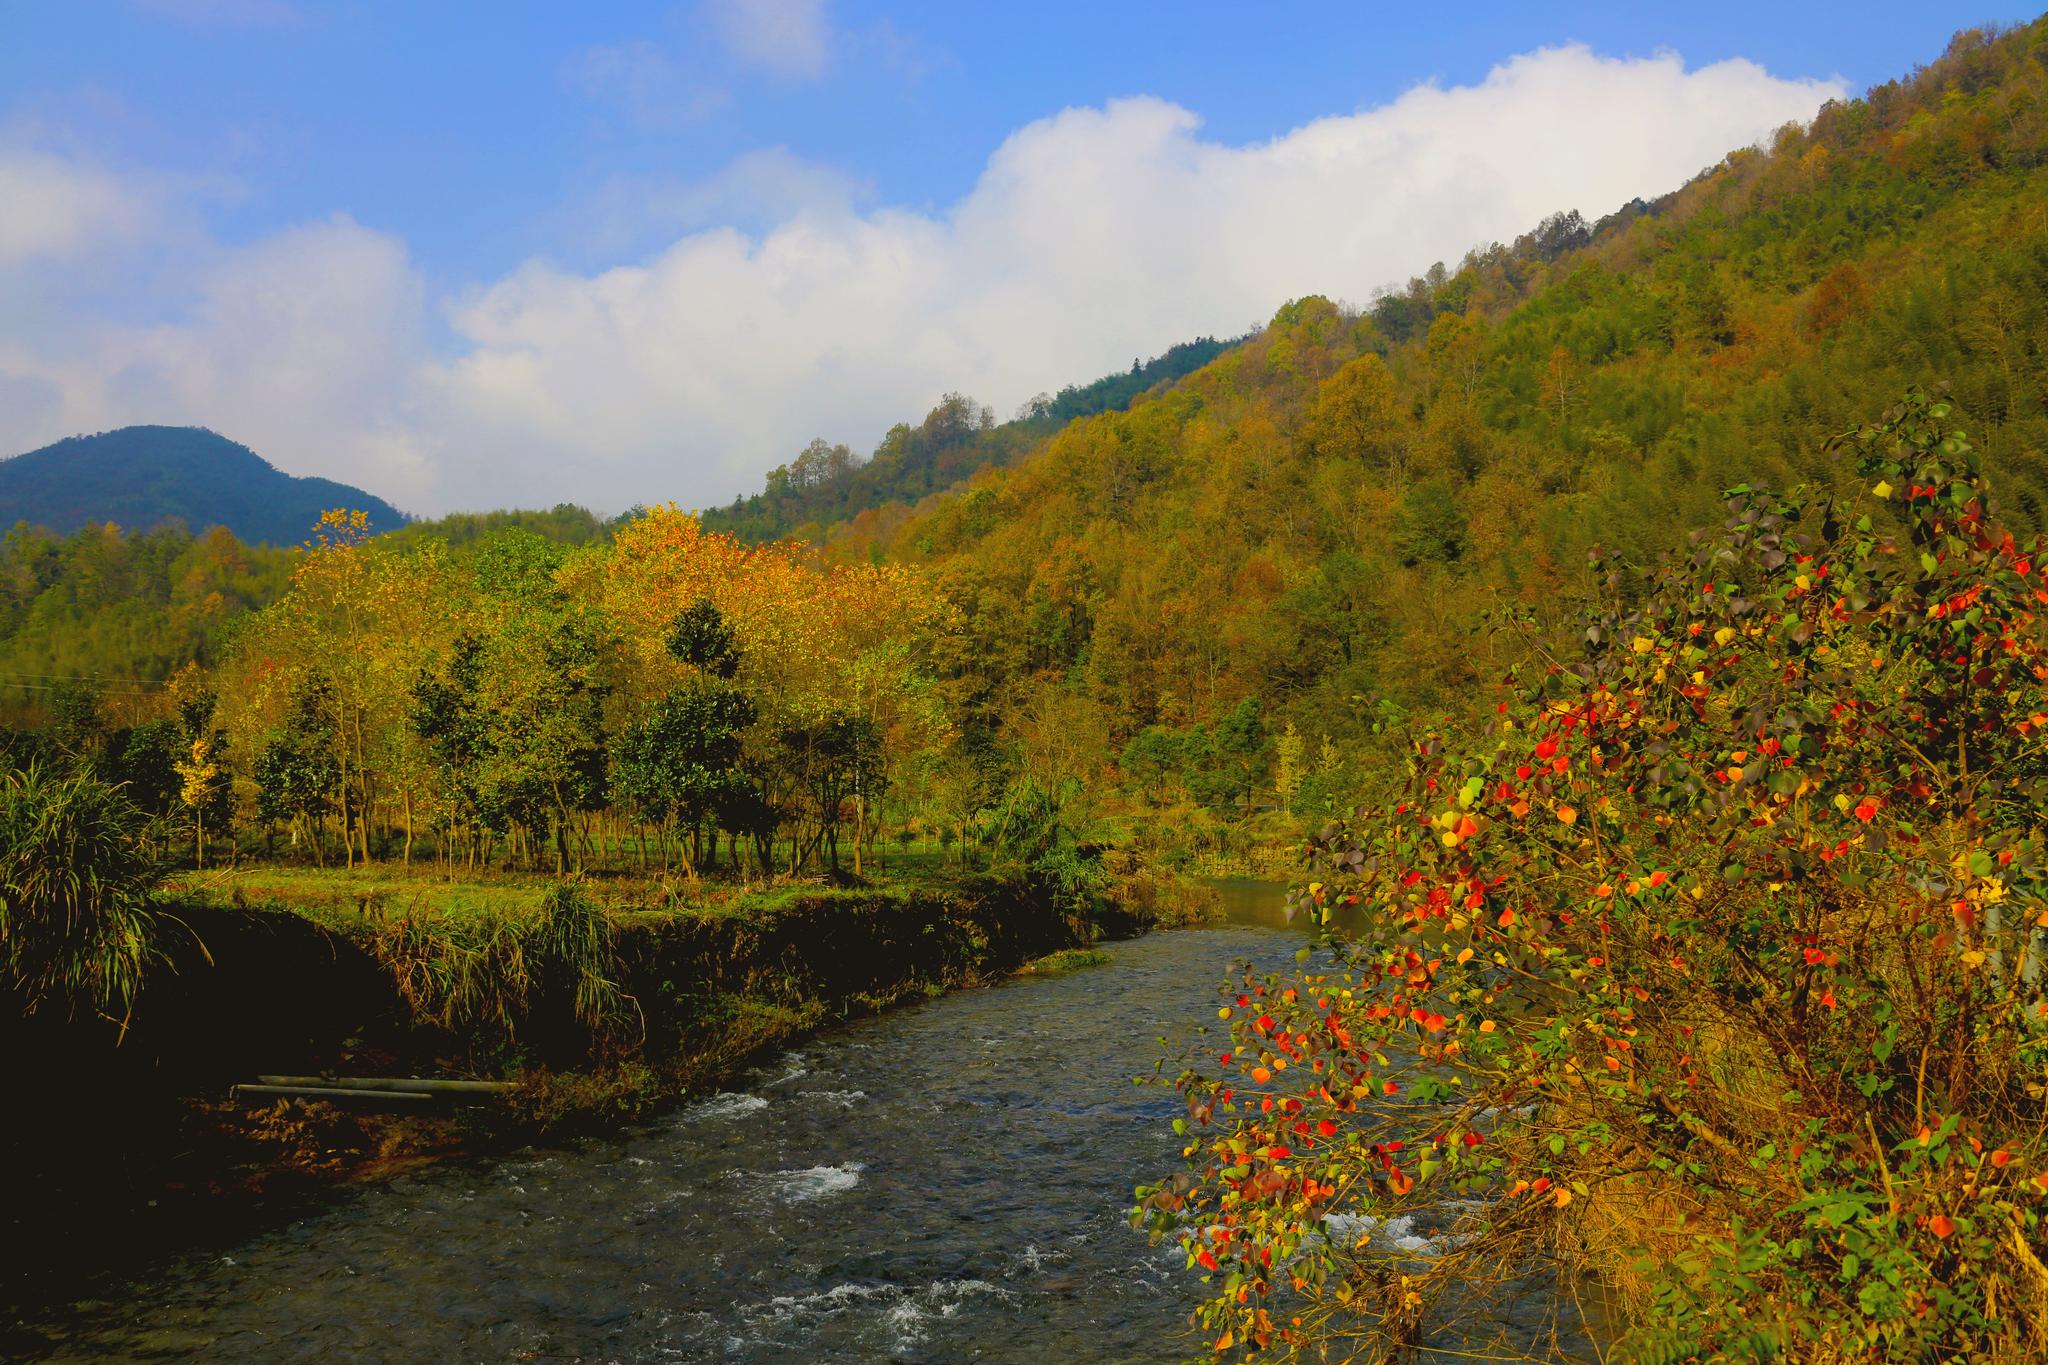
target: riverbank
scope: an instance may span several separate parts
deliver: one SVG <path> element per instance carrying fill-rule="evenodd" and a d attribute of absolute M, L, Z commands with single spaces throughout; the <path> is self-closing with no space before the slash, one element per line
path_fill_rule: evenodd
<path fill-rule="evenodd" d="M 111 1239 L 124 1255 L 145 1255 L 280 1214 L 335 1186 L 374 1180 L 424 1164 L 610 1128 L 717 1084 L 753 1059 L 837 1021 L 1001 978 L 1043 957 L 1138 933 L 1189 907 L 1151 891 L 1064 909 L 1027 877 L 929 876 L 861 887 L 791 885 L 644 910 L 614 899 L 599 905 L 601 998 L 592 1009 L 591 980 L 544 953 L 547 922 L 517 896 L 436 906 L 287 904 L 261 895 L 260 873 L 181 894 L 167 909 L 166 951 L 121 1031 L 112 1021 L 44 1017 L 9 1024 L 16 1093 L 40 1105 L 38 1123 L 10 1125 L 5 1137 L 10 1297 L 35 1298 L 34 1283 L 104 1266 Z M 230 1086 L 266 1075 L 432 1075 L 511 1080 L 516 1088 L 502 1103 L 395 1115 L 314 1101 L 255 1107 L 230 1100 Z M 578 891 L 600 901 L 618 888 Z"/>
<path fill-rule="evenodd" d="M 1253 916 L 1099 945 L 1108 964 L 1024 973 L 838 1025 L 759 1059 L 720 1086 L 613 1133 L 454 1163 L 352 1188 L 248 1235 L 218 1238 L 80 1288 L 0 1337 L 0 1359 L 271 1361 L 293 1360 L 812 1361 L 1096 1361 L 1164 1365 L 1199 1352 L 1187 1320 L 1203 1289 L 1175 1249 L 1153 1246 L 1128 1224 L 1132 1185 L 1177 1168 L 1183 1142 L 1170 1125 L 1184 1110 L 1170 1085 L 1133 1085 L 1214 1016 L 1219 985 L 1242 960 L 1261 973 L 1288 969 L 1308 936 L 1281 923 L 1275 891 Z"/>

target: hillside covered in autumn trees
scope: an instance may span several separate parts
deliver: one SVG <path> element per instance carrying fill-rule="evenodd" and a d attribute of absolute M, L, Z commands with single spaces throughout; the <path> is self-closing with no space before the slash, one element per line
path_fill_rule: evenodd
<path fill-rule="evenodd" d="M 1482 624 L 1499 612 L 1557 624 L 1624 566 L 1651 564 L 1712 518 L 1733 485 L 1830 486 L 1845 477 L 1823 442 L 1867 416 L 1878 396 L 1946 383 L 2019 529 L 2048 520 L 2048 69 L 2048 28 L 1965 32 L 1936 63 L 1726 158 L 1676 193 L 1590 223 L 1567 209 L 1513 243 L 1479 248 L 1360 309 L 1317 296 L 1290 301 L 1253 337 L 1177 346 L 1149 365 L 1039 402 L 1009 424 L 958 395 L 891 433 L 871 459 L 820 442 L 771 478 L 767 493 L 705 517 L 690 542 L 719 560 L 797 530 L 815 549 L 777 551 L 774 564 L 891 565 L 925 606 L 889 640 L 930 723 L 892 756 L 888 824 L 968 834 L 1025 781 L 1109 837 L 1235 858 L 1351 801 L 1400 717 L 1470 717 L 1506 659 Z M 187 660 L 215 671 L 230 710 L 254 640 L 286 640 L 305 653 L 323 637 L 278 635 L 266 622 L 311 570 L 307 550 L 252 550 L 223 535 L 86 529 L 65 538 L 20 529 L 5 547 L 5 641 L 15 722 L 34 728 L 80 683 L 122 724 L 170 714 L 159 684 Z M 360 556 L 426 582 L 450 572 L 495 600 L 550 577 L 556 610 L 595 610 L 585 593 L 626 534 L 677 524 L 671 510 L 603 522 L 577 508 L 420 522 L 360 547 Z M 633 723 L 621 661 L 660 636 L 651 617 L 620 636 L 616 621 L 588 638 L 593 733 L 615 738 Z M 449 658 L 433 631 L 390 641 L 393 697 Z M 393 768 L 428 772 L 416 734 L 391 750 Z M 245 819 L 259 809 L 252 771 L 238 773 Z M 260 724 L 233 751 L 245 766 L 263 742 Z M 645 610 L 675 613 L 690 603 L 657 593 Z M 811 590 L 788 577 L 785 612 Z"/>
<path fill-rule="evenodd" d="M 1267 329 L 1166 389 L 1065 427 L 1014 468 L 986 469 L 943 497 L 860 512 L 826 536 L 832 555 L 925 567 L 965 623 L 945 643 L 958 724 L 1045 779 L 1109 793 L 1133 820 L 1183 798 L 1202 809 L 1292 805 L 1307 816 L 1345 803 L 1389 716 L 1468 714 L 1503 664 L 1480 624 L 1495 611 L 1559 621 L 1618 565 L 1649 565 L 1715 518 L 1725 489 L 1746 484 L 1834 486 L 1848 476 L 1823 444 L 1914 383 L 1947 383 L 2018 526 L 2038 529 L 2048 512 L 2048 26 L 1966 32 L 1933 64 L 1729 157 L 1678 192 L 1593 225 L 1563 213 L 1512 245 L 1481 248 L 1361 310 L 1310 297 L 1282 306 Z"/>

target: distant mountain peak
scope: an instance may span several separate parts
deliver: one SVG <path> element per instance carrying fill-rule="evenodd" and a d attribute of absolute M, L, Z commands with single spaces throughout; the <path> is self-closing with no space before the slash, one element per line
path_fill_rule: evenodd
<path fill-rule="evenodd" d="M 293 476 L 280 471 L 248 447 L 203 427 L 140 425 L 68 438 L 0 462 L 0 528 L 23 521 L 65 534 L 93 521 L 146 530 L 175 518 L 196 532 L 221 524 L 244 541 L 288 545 L 305 541 L 324 510 L 341 507 L 368 512 L 372 531 L 395 530 L 409 519 L 386 501 L 356 487 L 323 478 Z"/>

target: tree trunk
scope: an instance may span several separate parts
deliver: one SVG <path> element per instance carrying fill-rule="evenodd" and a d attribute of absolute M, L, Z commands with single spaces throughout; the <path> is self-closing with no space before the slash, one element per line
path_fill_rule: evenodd
<path fill-rule="evenodd" d="M 345 857 L 345 867 L 352 869 L 354 864 L 354 850 L 350 829 L 351 813 L 350 809 L 347 777 L 345 772 L 339 785 L 340 795 L 340 831 L 343 837 Z"/>

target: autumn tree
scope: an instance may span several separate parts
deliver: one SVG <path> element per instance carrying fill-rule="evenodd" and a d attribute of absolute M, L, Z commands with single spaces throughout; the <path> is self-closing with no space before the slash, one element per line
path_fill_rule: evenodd
<path fill-rule="evenodd" d="M 217 838 L 230 836 L 233 813 L 233 784 L 228 762 L 229 735 L 214 724 L 219 694 L 198 679 L 196 669 L 187 669 L 173 679 L 171 690 L 178 709 L 178 725 L 185 748 L 182 757 L 173 765 L 180 782 L 180 803 L 192 821 L 196 866 L 204 867 L 206 842 L 210 830 Z"/>
<path fill-rule="evenodd" d="M 1307 433 L 1318 453 L 1361 462 L 1374 471 L 1400 479 L 1405 469 L 1405 437 L 1406 415 L 1393 378 L 1381 356 L 1369 352 L 1346 363 L 1319 386 Z"/>

